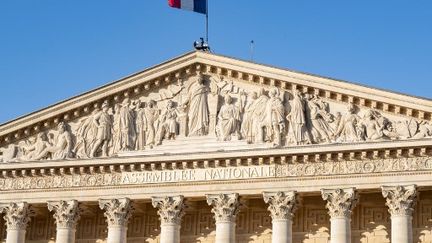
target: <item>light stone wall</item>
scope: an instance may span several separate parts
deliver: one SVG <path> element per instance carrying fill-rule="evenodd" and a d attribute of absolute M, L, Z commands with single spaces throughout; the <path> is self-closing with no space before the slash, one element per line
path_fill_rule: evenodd
<path fill-rule="evenodd" d="M 354 210 L 352 217 L 352 243 L 383 243 L 390 242 L 390 216 L 381 193 L 361 193 L 360 198 L 360 203 Z M 328 243 L 330 236 L 329 216 L 323 200 L 318 196 L 303 196 L 299 208 L 295 214 L 293 222 L 293 243 Z M 271 218 L 265 204 L 261 198 L 252 198 L 244 201 L 237 219 L 237 242 L 242 243 L 271 243 Z M 188 243 L 197 242 L 206 243 L 215 242 L 215 225 L 211 208 L 203 201 L 189 201 L 187 210 L 182 222 L 181 233 L 181 243 Z M 148 203 L 139 203 L 135 203 L 135 210 L 128 226 L 128 243 L 135 243 L 142 242 L 153 243 L 159 242 L 160 226 L 159 218 L 155 209 Z M 107 236 L 107 227 L 103 213 L 96 205 L 86 205 L 78 225 L 76 237 L 78 243 L 104 243 Z M 432 191 L 421 191 L 413 218 L 414 243 L 432 243 Z M 35 205 L 36 216 L 32 218 L 27 233 L 26 243 L 55 243 L 55 226 L 53 217 L 43 205 Z M 0 238 L 5 240 L 6 234 L 3 218 L 0 222 Z"/>

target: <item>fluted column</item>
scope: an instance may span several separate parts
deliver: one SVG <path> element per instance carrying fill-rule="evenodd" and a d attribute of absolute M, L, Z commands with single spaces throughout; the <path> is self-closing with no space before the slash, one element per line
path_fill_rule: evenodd
<path fill-rule="evenodd" d="M 272 219 L 272 243 L 292 243 L 292 220 L 295 212 L 297 208 L 298 200 L 297 195 L 295 191 L 288 192 L 263 192 L 264 201 L 269 204 L 268 209 L 270 211 Z"/>
<path fill-rule="evenodd" d="M 17 203 L 1 204 L 0 206 L 1 212 L 5 213 L 4 220 L 5 218 L 7 229 L 7 234 L 6 243 L 24 243 L 25 241 L 26 228 L 30 220 L 30 217 L 34 215 L 34 212 L 31 210 L 29 205 L 25 202 L 21 202 Z"/>
<path fill-rule="evenodd" d="M 99 199 L 99 207 L 105 211 L 104 213 L 108 226 L 108 236 L 107 243 L 123 243 L 127 242 L 127 229 L 128 221 L 131 216 L 132 209 L 131 202 L 129 198 L 123 198 L 119 199 Z"/>
<path fill-rule="evenodd" d="M 181 221 L 184 214 L 185 205 L 183 196 L 173 196 L 171 197 L 153 197 L 152 200 L 153 207 L 158 208 L 158 213 L 160 217 L 161 223 L 161 234 L 160 243 L 180 243 L 180 233 Z"/>
<path fill-rule="evenodd" d="M 411 185 L 407 186 L 382 186 L 382 193 L 385 199 L 391 215 L 391 243 L 413 243 L 412 220 L 412 215 L 416 202 L 416 198 L 417 194 L 415 185 Z"/>
<path fill-rule="evenodd" d="M 215 243 L 236 243 L 235 236 L 236 217 L 239 211 L 239 207 L 240 205 L 239 200 L 239 196 L 236 192 L 231 194 L 217 194 L 207 195 L 207 203 L 213 207 L 211 211 L 214 213 L 216 224 L 216 239 Z"/>
<path fill-rule="evenodd" d="M 351 216 L 353 208 L 355 207 L 358 201 L 358 195 L 355 188 L 346 188 L 344 189 L 328 189 L 330 190 L 325 189 L 321 190 L 322 194 L 322 198 L 327 201 L 326 207 L 329 211 L 329 214 L 331 218 L 331 243 L 351 243 Z"/>
<path fill-rule="evenodd" d="M 53 216 L 55 220 L 56 224 L 56 243 L 75 243 L 75 236 L 77 223 L 80 217 L 79 202 L 75 200 L 65 201 L 61 200 L 59 201 L 52 201 L 48 202 L 48 210 L 54 212 Z"/>

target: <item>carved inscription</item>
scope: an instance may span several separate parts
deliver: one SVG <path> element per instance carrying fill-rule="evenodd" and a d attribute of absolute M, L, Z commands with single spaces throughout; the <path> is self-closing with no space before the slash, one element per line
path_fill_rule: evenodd
<path fill-rule="evenodd" d="M 59 175 L 31 177 L 4 178 L 0 179 L 0 191 L 11 190 L 42 189 L 57 188 L 92 187 L 143 184 L 172 183 L 185 182 L 239 180 L 267 178 L 295 177 L 314 176 L 378 173 L 383 172 L 414 171 L 432 170 L 432 159 L 426 157 L 424 158 L 384 159 L 374 161 L 370 160 L 313 163 L 301 164 L 247 166 L 197 169 L 128 172 L 114 173 L 101 173 L 77 175 Z"/>

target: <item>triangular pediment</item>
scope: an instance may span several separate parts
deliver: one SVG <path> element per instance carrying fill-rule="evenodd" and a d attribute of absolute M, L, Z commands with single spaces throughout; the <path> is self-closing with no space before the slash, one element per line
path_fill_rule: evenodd
<path fill-rule="evenodd" d="M 15 120 L 0 126 L 0 159 L 6 162 L 44 160 L 85 159 L 94 157 L 192 153 L 238 150 L 255 150 L 271 148 L 286 148 L 316 144 L 358 143 L 429 138 L 432 134 L 431 116 L 432 110 L 432 101 L 327 78 L 267 66 L 203 52 L 191 52 L 128 77 Z"/>

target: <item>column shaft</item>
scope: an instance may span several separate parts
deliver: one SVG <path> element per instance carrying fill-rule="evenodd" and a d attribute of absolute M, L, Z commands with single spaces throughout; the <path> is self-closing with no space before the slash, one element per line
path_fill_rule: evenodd
<path fill-rule="evenodd" d="M 273 219 L 272 222 L 272 243 L 292 243 L 292 220 L 288 219 Z"/>
<path fill-rule="evenodd" d="M 76 230 L 73 228 L 57 228 L 56 231 L 56 243 L 74 243 L 75 241 L 75 236 Z"/>
<path fill-rule="evenodd" d="M 392 243 L 412 243 L 413 241 L 412 224 L 412 217 L 410 216 L 391 216 L 391 225 L 392 229 L 391 232 L 391 237 Z"/>
<path fill-rule="evenodd" d="M 14 229 L 9 229 L 8 231 L 7 229 L 7 234 L 6 243 L 25 243 L 25 240 L 26 230 Z"/>
<path fill-rule="evenodd" d="M 334 217 L 330 219 L 331 223 L 331 243 L 343 243 L 341 242 L 350 243 L 351 241 L 351 230 L 350 219 L 345 217 Z"/>
<path fill-rule="evenodd" d="M 127 227 L 119 225 L 114 225 L 116 226 L 109 226 L 108 229 L 108 234 L 107 243 L 126 243 L 127 241 Z"/>
<path fill-rule="evenodd" d="M 160 243 L 180 243 L 180 226 L 177 224 L 162 224 L 161 227 L 161 234 Z"/>
<path fill-rule="evenodd" d="M 236 241 L 235 228 L 236 224 L 232 222 L 217 222 L 216 225 L 216 238 L 215 243 L 235 243 Z"/>

